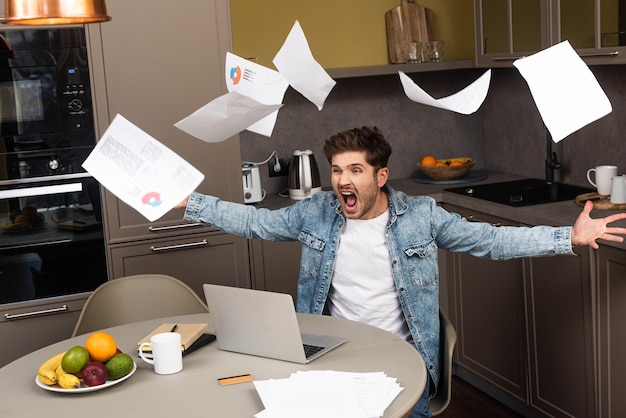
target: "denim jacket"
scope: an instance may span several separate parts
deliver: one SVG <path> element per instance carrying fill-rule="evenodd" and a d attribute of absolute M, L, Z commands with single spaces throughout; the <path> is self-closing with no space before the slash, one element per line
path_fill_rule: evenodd
<path fill-rule="evenodd" d="M 428 196 L 409 196 L 385 185 L 389 200 L 389 220 L 386 229 L 386 239 L 390 256 L 393 277 L 400 301 L 413 341 L 423 358 L 436 389 L 439 381 L 439 284 L 437 248 L 495 259 L 563 254 L 574 254 L 570 242 L 571 227 L 496 227 L 485 223 L 469 222 L 457 214 L 447 212 Z M 302 253 L 296 308 L 298 312 L 318 314 L 324 313 L 341 233 L 345 221 L 339 201 L 333 192 L 321 192 L 284 209 L 272 210 L 223 201 L 217 198 L 194 193 L 190 196 L 184 219 L 210 224 L 228 233 L 255 239 L 274 241 L 301 241 Z"/>

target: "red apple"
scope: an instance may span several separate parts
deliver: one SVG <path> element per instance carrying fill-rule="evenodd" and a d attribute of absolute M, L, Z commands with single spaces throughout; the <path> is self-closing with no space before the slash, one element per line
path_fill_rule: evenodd
<path fill-rule="evenodd" d="M 106 368 L 103 363 L 97 362 L 90 362 L 83 368 L 82 372 L 83 376 L 83 380 L 87 386 L 96 386 L 104 384 L 108 378 L 108 372 Z"/>

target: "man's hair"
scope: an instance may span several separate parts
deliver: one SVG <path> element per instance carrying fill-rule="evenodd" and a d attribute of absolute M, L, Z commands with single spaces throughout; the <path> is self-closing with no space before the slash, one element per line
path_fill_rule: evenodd
<path fill-rule="evenodd" d="M 391 147 L 379 129 L 375 127 L 361 127 L 338 133 L 326 140 L 323 149 L 325 155 L 332 166 L 332 157 L 337 154 L 350 151 L 365 151 L 367 163 L 373 166 L 376 172 L 379 168 L 387 167 L 388 161 L 392 151 Z"/>

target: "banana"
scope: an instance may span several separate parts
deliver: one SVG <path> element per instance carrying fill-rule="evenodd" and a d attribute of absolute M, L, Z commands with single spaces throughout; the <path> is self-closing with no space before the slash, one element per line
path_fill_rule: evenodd
<path fill-rule="evenodd" d="M 53 385 L 57 383 L 56 369 L 60 364 L 65 352 L 63 352 L 54 356 L 42 363 L 38 370 L 38 376 L 41 382 L 47 385 Z"/>
<path fill-rule="evenodd" d="M 80 387 L 80 381 L 78 377 L 72 374 L 66 373 L 63 369 L 60 363 L 56 369 L 57 382 L 62 388 L 69 389 L 76 389 Z"/>
<path fill-rule="evenodd" d="M 473 161 L 471 158 L 467 157 L 455 157 L 457 158 L 441 159 L 436 161 L 441 162 L 442 162 L 449 166 L 452 162 L 457 161 L 461 163 L 462 164 L 467 164 L 472 162 Z"/>

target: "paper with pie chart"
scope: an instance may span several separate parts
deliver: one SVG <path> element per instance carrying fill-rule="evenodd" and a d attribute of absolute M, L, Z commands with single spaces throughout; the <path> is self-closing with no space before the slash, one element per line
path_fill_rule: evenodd
<path fill-rule="evenodd" d="M 204 175 L 181 157 L 119 114 L 114 119 L 82 166 L 104 187 L 125 203 L 134 208 L 151 222 L 155 221 L 168 212 L 197 188 L 204 179 Z"/>
<path fill-rule="evenodd" d="M 251 98 L 264 105 L 281 105 L 286 91 L 290 85 L 280 73 L 269 68 L 260 65 L 231 53 L 226 52 L 226 85 L 229 92 L 234 91 Z M 268 137 L 271 137 L 277 119 L 278 109 L 267 116 L 254 123 L 245 129 Z"/>

